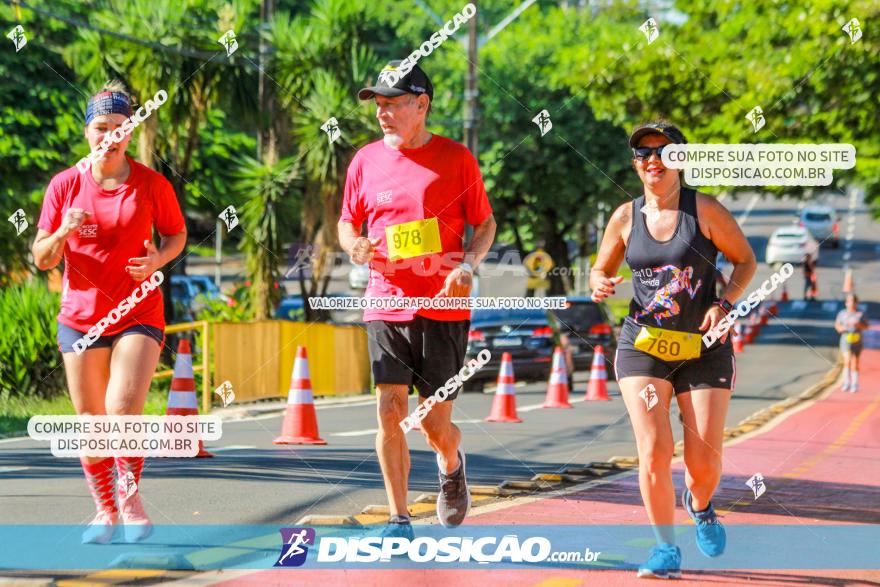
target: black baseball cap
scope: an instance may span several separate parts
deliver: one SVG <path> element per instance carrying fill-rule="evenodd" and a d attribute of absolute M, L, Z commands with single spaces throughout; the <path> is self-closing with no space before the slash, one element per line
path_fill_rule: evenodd
<path fill-rule="evenodd" d="M 426 94 L 433 101 L 433 87 L 430 80 L 423 70 L 417 65 L 413 65 L 412 69 L 392 84 L 393 76 L 392 72 L 398 71 L 402 60 L 395 60 L 388 63 L 379 74 L 375 85 L 361 89 L 358 94 L 359 99 L 364 100 L 371 99 L 376 95 L 388 97 L 397 97 L 408 93 L 416 95 Z"/>
<path fill-rule="evenodd" d="M 653 122 L 640 125 L 634 129 L 629 139 L 629 146 L 635 149 L 638 145 L 640 140 L 647 135 L 652 134 L 657 134 L 667 137 L 672 143 L 681 144 L 687 144 L 687 141 L 682 132 L 673 124 L 662 122 Z"/>

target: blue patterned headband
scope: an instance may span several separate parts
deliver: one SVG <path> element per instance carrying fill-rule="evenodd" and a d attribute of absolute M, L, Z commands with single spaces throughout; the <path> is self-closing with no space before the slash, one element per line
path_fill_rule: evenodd
<path fill-rule="evenodd" d="M 86 109 L 85 120 L 87 126 L 97 116 L 109 114 L 121 114 L 130 117 L 132 113 L 131 105 L 128 98 L 124 93 L 106 91 L 95 94 L 89 101 Z"/>

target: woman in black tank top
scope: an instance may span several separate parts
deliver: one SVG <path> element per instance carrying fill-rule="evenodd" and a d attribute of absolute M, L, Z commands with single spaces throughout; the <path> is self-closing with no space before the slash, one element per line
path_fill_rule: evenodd
<path fill-rule="evenodd" d="M 647 562 L 639 570 L 639 576 L 680 577 L 680 550 L 674 544 L 675 490 L 670 467 L 674 449 L 669 410 L 672 397 L 676 396 L 684 428 L 685 485 L 681 503 L 695 522 L 698 548 L 707 556 L 717 556 L 723 552 L 727 538 L 710 502 L 720 479 L 723 429 L 735 378 L 735 362 L 727 332 L 706 344 L 702 336 L 715 328 L 744 292 L 756 269 L 755 256 L 735 219 L 716 199 L 681 185 L 679 171 L 663 166 L 661 152 L 666 144 L 687 142 L 679 129 L 665 121 L 638 126 L 630 138 L 634 168 L 644 185 L 644 194 L 618 207 L 608 224 L 589 280 L 595 302 L 612 295 L 623 278 L 615 275 L 624 259 L 632 270 L 633 298 L 619 338 L 615 362 L 616 375 L 635 433 L 639 457 L 640 488 L 657 541 Z M 733 273 L 720 298 L 716 297 L 716 257 L 720 250 L 734 266 Z"/>

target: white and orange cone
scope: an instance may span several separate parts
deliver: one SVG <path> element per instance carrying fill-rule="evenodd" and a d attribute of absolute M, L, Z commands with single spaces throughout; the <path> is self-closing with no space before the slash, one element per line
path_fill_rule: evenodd
<path fill-rule="evenodd" d="M 608 394 L 607 385 L 607 373 L 605 365 L 604 349 L 601 345 L 597 345 L 594 350 L 594 356 L 591 366 L 589 383 L 585 397 L 585 401 L 606 401 L 611 399 Z"/>
<path fill-rule="evenodd" d="M 766 305 L 762 303 L 759 308 L 760 322 L 761 326 L 767 326 L 769 319 L 769 311 Z"/>
<path fill-rule="evenodd" d="M 521 423 L 522 421 L 517 415 L 516 409 L 515 384 L 512 361 L 512 358 L 509 352 L 503 352 L 502 359 L 497 380 L 497 389 L 494 396 L 492 408 L 490 414 L 485 420 L 487 422 L 502 422 Z"/>
<path fill-rule="evenodd" d="M 326 440 L 319 438 L 318 425 L 311 386 L 306 347 L 298 346 L 292 373 L 287 406 L 285 412 L 280 436 L 273 440 L 273 444 L 326 444 Z"/>
<path fill-rule="evenodd" d="M 731 331 L 733 349 L 734 353 L 740 353 L 744 351 L 744 342 L 743 337 L 741 333 L 741 327 L 737 322 Z"/>
<path fill-rule="evenodd" d="M 785 302 L 789 301 L 789 296 L 787 290 L 787 286 L 784 282 L 782 285 L 782 291 L 780 297 L 780 301 Z"/>
<path fill-rule="evenodd" d="M 178 346 L 166 411 L 166 415 L 173 416 L 199 416 L 198 405 L 196 393 L 190 341 L 186 339 L 180 339 Z M 204 449 L 203 442 L 199 439 L 199 450 L 196 458 L 213 457 L 214 455 Z"/>
<path fill-rule="evenodd" d="M 545 400 L 542 406 L 544 408 L 570 408 L 574 407 L 568 402 L 569 391 L 569 387 L 564 358 L 561 348 L 557 346 L 554 351 L 552 362 L 552 367 Z"/>

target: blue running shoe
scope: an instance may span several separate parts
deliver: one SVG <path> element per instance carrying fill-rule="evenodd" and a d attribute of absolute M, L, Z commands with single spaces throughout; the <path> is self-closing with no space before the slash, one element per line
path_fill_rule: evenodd
<path fill-rule="evenodd" d="M 681 577 L 681 554 L 680 550 L 677 546 L 665 543 L 661 543 L 651 549 L 650 556 L 647 562 L 639 567 L 637 575 L 640 578 L 677 579 Z"/>
<path fill-rule="evenodd" d="M 682 504 L 696 525 L 696 542 L 700 551 L 707 557 L 717 557 L 724 552 L 726 544 L 726 533 L 713 508 L 711 502 L 706 510 L 696 512 L 692 509 L 691 500 L 691 492 L 686 487 L 682 494 Z"/>

